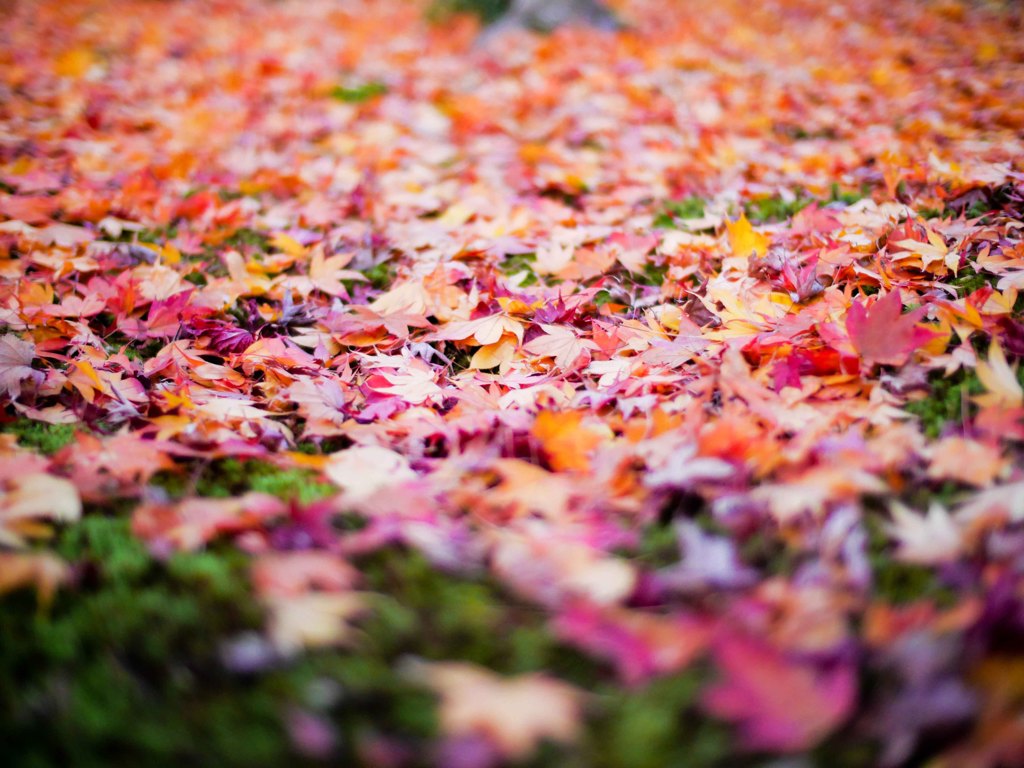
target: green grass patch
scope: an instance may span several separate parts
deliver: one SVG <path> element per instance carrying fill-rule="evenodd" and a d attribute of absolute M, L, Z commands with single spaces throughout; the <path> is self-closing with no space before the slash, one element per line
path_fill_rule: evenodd
<path fill-rule="evenodd" d="M 702 199 L 694 195 L 683 199 L 664 202 L 661 209 L 654 217 L 653 226 L 659 228 L 677 228 L 677 219 L 699 219 L 705 215 L 705 205 Z"/>
<path fill-rule="evenodd" d="M 962 298 L 971 294 L 982 288 L 989 287 L 994 287 L 999 278 L 995 275 L 978 273 L 973 267 L 969 266 L 960 270 L 956 276 L 946 281 L 950 285 L 955 287 L 959 296 Z"/>
<path fill-rule="evenodd" d="M 378 82 L 370 82 L 361 85 L 349 87 L 341 86 L 337 86 L 332 89 L 330 93 L 331 97 L 344 103 L 357 104 L 364 103 L 372 100 L 387 93 L 388 89 L 386 85 Z"/>
<path fill-rule="evenodd" d="M 336 489 L 331 484 L 319 481 L 315 472 L 303 469 L 287 469 L 259 460 L 222 459 L 211 462 L 192 473 L 164 471 L 156 474 L 152 482 L 174 498 L 180 498 L 191 493 L 204 497 L 227 498 L 253 491 L 270 494 L 286 500 L 308 504 L 331 495 Z"/>
<path fill-rule="evenodd" d="M 970 416 L 973 407 L 969 401 L 971 396 L 981 394 L 985 389 L 975 373 L 961 369 L 949 377 L 944 377 L 941 372 L 932 373 L 929 378 L 930 392 L 925 398 L 908 402 L 903 408 L 919 418 L 923 432 L 931 438 L 937 438 L 948 424 L 963 425 L 965 415 Z"/>
<path fill-rule="evenodd" d="M 235 231 L 223 241 L 221 249 L 225 247 L 238 250 L 244 253 L 256 252 L 265 253 L 269 250 L 270 236 L 263 232 L 249 227 L 242 227 Z"/>
<path fill-rule="evenodd" d="M 387 261 L 385 261 L 371 267 L 363 272 L 374 288 L 378 290 L 383 290 L 389 287 L 394 279 L 395 273 L 394 265 Z"/>
<path fill-rule="evenodd" d="M 874 597 L 889 604 L 900 605 L 924 599 L 934 600 L 940 607 L 948 608 L 956 605 L 961 596 L 941 582 L 935 570 L 926 566 L 900 562 L 895 559 L 893 546 L 884 528 L 883 515 L 876 510 L 865 515 L 865 524 L 868 534 L 868 558 L 872 572 Z"/>
<path fill-rule="evenodd" d="M 226 671 L 218 659 L 222 641 L 238 632 L 258 629 L 263 623 L 262 611 L 250 593 L 245 556 L 231 549 L 173 556 L 164 563 L 155 560 L 131 534 L 126 516 L 107 517 L 93 510 L 80 523 L 60 533 L 54 547 L 77 568 L 78 588 L 63 590 L 49 611 L 40 613 L 30 592 L 7 595 L 0 605 L 0 730 L 7 766 L 172 766 L 188 760 L 228 766 L 271 766 L 290 759 L 290 747 L 278 713 L 298 693 L 285 677 L 255 684 Z"/>
<path fill-rule="evenodd" d="M 510 0 L 434 0 L 428 7 L 426 15 L 428 20 L 433 23 L 441 23 L 450 19 L 454 14 L 469 14 L 478 16 L 485 23 L 490 23 L 496 20 L 509 9 L 511 4 Z"/>
<path fill-rule="evenodd" d="M 52 455 L 73 441 L 76 427 L 70 424 L 52 424 L 33 420 L 23 416 L 17 416 L 11 421 L 0 424 L 0 432 L 16 435 L 19 445 L 33 449 L 46 455 Z"/>
<path fill-rule="evenodd" d="M 745 216 L 753 223 L 776 222 L 788 220 L 815 201 L 815 199 L 799 193 L 792 199 L 787 199 L 779 195 L 754 199 L 746 202 L 744 206 Z"/>
<path fill-rule="evenodd" d="M 583 751 L 585 759 L 578 764 L 606 768 L 659 768 L 663 766 L 678 766 L 682 768 L 707 768 L 722 764 L 736 742 L 728 728 L 702 715 L 696 708 L 698 694 L 711 673 L 702 664 L 686 672 L 656 680 L 634 692 L 608 686 L 597 693 L 597 705 L 601 712 L 587 735 Z"/>
<path fill-rule="evenodd" d="M 538 283 L 539 279 L 534 270 L 534 265 L 536 261 L 536 253 L 524 253 L 506 256 L 498 265 L 502 272 L 507 275 L 511 276 L 526 272 L 526 276 L 520 284 L 521 287 L 528 287 Z"/>

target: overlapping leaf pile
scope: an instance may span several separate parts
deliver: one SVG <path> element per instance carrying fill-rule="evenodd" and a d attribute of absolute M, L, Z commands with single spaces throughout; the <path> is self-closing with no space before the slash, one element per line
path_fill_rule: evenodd
<path fill-rule="evenodd" d="M 593 691 L 610 680 L 632 692 L 692 673 L 693 695 L 654 708 L 670 734 L 699 718 L 731 729 L 711 757 L 683 749 L 695 766 L 818 749 L 824 765 L 855 764 L 1019 765 L 1024 749 L 1024 397 L 1017 368 L 1024 349 L 1020 291 L 1024 288 L 1024 45 L 1011 10 L 971 3 L 635 2 L 621 7 L 628 30 L 510 34 L 475 47 L 472 21 L 429 27 L 415 3 L 219 2 L 17 3 L 3 21 L 0 57 L 0 395 L 6 421 L 0 466 L 0 590 L 35 585 L 44 604 L 90 590 L 90 565 L 55 554 L 46 537 L 115 514 L 159 561 L 212 547 L 245 553 L 264 632 L 231 643 L 223 664 L 255 675 L 319 652 L 359 659 L 386 594 L 365 572 L 374 556 L 422 557 L 449 579 L 492 583 L 560 648 L 597 663 L 597 679 L 579 679 L 542 655 L 505 678 L 458 649 L 410 642 L 383 661 L 392 680 L 437 694 L 437 737 L 359 730 L 339 740 L 330 696 L 285 712 L 296 747 L 311 759 L 348 750 L 366 764 L 488 765 L 529 759 L 543 742 L 561 743 L 568 761 L 607 704 Z M 4 698 L 11 723 L 63 706 L 21 690 Z"/>

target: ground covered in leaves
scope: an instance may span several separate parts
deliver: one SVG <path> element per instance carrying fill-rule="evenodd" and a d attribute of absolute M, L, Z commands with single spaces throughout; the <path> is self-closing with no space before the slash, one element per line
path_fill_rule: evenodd
<path fill-rule="evenodd" d="M 619 3 L 622 31 L 510 32 L 478 41 L 476 21 L 405 1 L 54 2 L 7 3 L 0 25 L 0 683 L 0 736 L 4 766 L 355 765 L 378 766 L 936 766 L 986 768 L 1024 765 L 1024 321 L 1024 45 L 1018 5 L 944 1 Z"/>

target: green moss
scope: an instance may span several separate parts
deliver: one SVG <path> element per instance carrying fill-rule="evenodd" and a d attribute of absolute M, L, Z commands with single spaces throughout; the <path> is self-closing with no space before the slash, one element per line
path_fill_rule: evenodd
<path fill-rule="evenodd" d="M 862 185 L 858 191 L 842 189 L 840 184 L 833 182 L 830 189 L 830 194 L 828 202 L 839 202 L 848 206 L 853 204 L 862 199 L 870 196 L 870 187 L 867 185 Z"/>
<path fill-rule="evenodd" d="M 218 199 L 222 202 L 226 203 L 243 198 L 245 195 L 241 192 L 237 190 L 231 190 L 223 188 L 219 188 L 217 192 Z"/>
<path fill-rule="evenodd" d="M 458 658 L 509 673 L 540 669 L 553 662 L 564 652 L 572 657 L 572 652 L 558 645 L 544 630 L 543 619 L 536 610 L 511 598 L 489 579 L 456 578 L 434 568 L 418 553 L 386 549 L 360 561 L 367 587 L 375 593 L 373 615 L 362 627 L 373 646 L 386 655 L 396 657 L 409 652 L 432 659 Z M 577 668 L 575 661 L 568 665 Z"/>
<path fill-rule="evenodd" d="M 795 572 L 800 560 L 800 555 L 791 548 L 775 533 L 769 530 L 757 530 L 744 540 L 739 552 L 741 560 L 765 574 L 772 576 L 790 576 Z"/>
<path fill-rule="evenodd" d="M 385 261 L 375 265 L 367 270 L 363 273 L 367 278 L 375 289 L 382 290 L 389 287 L 394 278 L 395 273 L 394 266 L 389 262 Z"/>
<path fill-rule="evenodd" d="M 974 372 L 967 372 L 962 369 L 950 377 L 943 377 L 941 372 L 934 373 L 929 377 L 930 391 L 927 397 L 907 403 L 905 409 L 919 418 L 923 430 L 929 437 L 936 438 L 948 424 L 958 425 L 963 424 L 964 415 L 971 413 L 970 397 L 982 393 L 984 388 Z"/>
<path fill-rule="evenodd" d="M 176 554 L 165 563 L 154 560 L 130 531 L 126 516 L 107 517 L 92 508 L 81 523 L 58 535 L 56 550 L 73 563 L 78 574 L 78 589 L 62 591 L 49 613 L 38 613 L 30 594 L 9 595 L 0 604 L 0 732 L 8 765 L 130 766 L 139 764 L 169 766 L 197 760 L 225 766 L 270 766 L 290 759 L 290 747 L 281 722 L 282 707 L 299 696 L 284 670 L 257 684 L 228 673 L 219 662 L 220 643 L 236 634 L 263 626 L 262 612 L 249 590 L 246 558 L 235 550 Z"/>
<path fill-rule="evenodd" d="M 372 82 L 352 87 L 336 86 L 330 93 L 331 97 L 340 101 L 353 104 L 364 103 L 387 93 L 388 89 L 384 84 L 377 82 Z"/>
<path fill-rule="evenodd" d="M 307 470 L 293 469 L 283 469 L 256 462 L 259 469 L 250 473 L 250 488 L 254 491 L 265 493 L 289 500 L 296 500 L 303 504 L 308 504 L 337 492 L 333 485 L 314 480 L 315 474 Z"/>
<path fill-rule="evenodd" d="M 833 183 L 826 199 L 809 194 L 803 190 L 797 188 L 792 199 L 778 195 L 757 198 L 747 201 L 744 205 L 744 212 L 749 220 L 757 223 L 786 221 L 811 204 L 816 202 L 821 206 L 838 203 L 848 206 L 870 195 L 870 188 L 864 184 L 858 191 L 843 188 L 837 183 Z"/>
<path fill-rule="evenodd" d="M 180 498 L 190 493 L 206 497 L 227 498 L 253 491 L 270 494 L 286 500 L 295 500 L 306 505 L 336 492 L 334 486 L 317 480 L 316 472 L 302 469 L 285 469 L 263 461 L 251 460 L 223 459 L 214 461 L 202 466 L 198 473 L 163 471 L 154 476 L 152 483 L 161 488 L 173 498 Z"/>
<path fill-rule="evenodd" d="M 950 285 L 955 286 L 960 297 L 964 297 L 969 295 L 982 288 L 989 287 L 993 287 L 998 280 L 998 276 L 978 273 L 973 267 L 968 267 L 959 271 L 957 275 L 947 281 Z"/>
<path fill-rule="evenodd" d="M 625 551 L 624 555 L 633 559 L 646 566 L 653 568 L 665 567 L 678 562 L 680 555 L 680 548 L 678 536 L 675 526 L 653 523 L 645 526 L 642 530 L 639 542 L 635 551 Z"/>
<path fill-rule="evenodd" d="M 177 229 L 174 225 L 164 227 L 148 228 L 139 230 L 129 229 L 125 229 L 116 237 L 109 238 L 115 242 L 161 244 L 177 236 Z"/>
<path fill-rule="evenodd" d="M 507 11 L 511 4 L 510 0 L 433 0 L 427 11 L 427 19 L 434 23 L 440 23 L 446 21 L 454 14 L 470 14 L 478 16 L 485 23 L 490 23 L 496 20 Z"/>
<path fill-rule="evenodd" d="M 657 287 L 663 285 L 668 269 L 668 264 L 658 265 L 651 263 L 647 263 L 641 272 L 633 272 L 631 275 L 635 283 L 642 285 Z"/>
<path fill-rule="evenodd" d="M 696 196 L 692 196 L 678 200 L 666 201 L 663 205 L 661 211 L 656 214 L 653 223 L 653 227 L 664 228 L 677 228 L 676 219 L 697 219 L 705 216 L 705 205 L 702 199 Z"/>
<path fill-rule="evenodd" d="M 264 254 L 269 248 L 270 237 L 266 233 L 247 227 L 243 227 L 238 229 L 223 241 L 222 247 L 239 250 L 243 253 L 255 252 Z"/>
<path fill-rule="evenodd" d="M 747 218 L 752 222 L 784 221 L 789 219 L 801 210 L 812 203 L 814 199 L 799 193 L 792 200 L 786 199 L 779 195 L 753 199 L 744 204 L 744 208 Z"/>
<path fill-rule="evenodd" d="M 689 671 L 657 680 L 638 690 L 630 691 L 608 686 L 598 693 L 597 702 L 600 712 L 597 720 L 588 731 L 585 747 L 586 765 L 611 768 L 659 768 L 663 766 L 678 766 L 682 768 L 702 768 L 719 765 L 731 750 L 734 740 L 727 729 L 699 713 L 696 707 L 697 697 L 710 673 L 702 664 Z"/>
<path fill-rule="evenodd" d="M 525 253 L 506 256 L 498 265 L 502 272 L 507 275 L 516 275 L 526 271 L 526 277 L 519 285 L 526 287 L 537 284 L 540 280 L 534 271 L 533 266 L 536 260 L 536 253 Z"/>
<path fill-rule="evenodd" d="M 34 420 L 18 415 L 14 420 L 0 424 L 0 432 L 16 435 L 20 445 L 30 448 L 47 455 L 55 453 L 73 441 L 76 427 L 69 424 L 51 424 Z"/>
<path fill-rule="evenodd" d="M 865 526 L 868 532 L 868 558 L 872 569 L 874 597 L 891 604 L 904 604 L 924 599 L 932 599 L 942 607 L 950 607 L 956 604 L 959 598 L 956 592 L 943 584 L 934 570 L 925 566 L 899 562 L 894 558 L 892 545 L 885 529 L 882 515 L 876 511 L 865 515 Z"/>
<path fill-rule="evenodd" d="M 118 335 L 114 337 L 107 337 L 106 342 L 111 352 L 124 350 L 122 351 L 129 360 L 141 362 L 155 357 L 166 344 L 166 340 L 154 340 L 144 343 L 130 340 L 126 337 Z"/>

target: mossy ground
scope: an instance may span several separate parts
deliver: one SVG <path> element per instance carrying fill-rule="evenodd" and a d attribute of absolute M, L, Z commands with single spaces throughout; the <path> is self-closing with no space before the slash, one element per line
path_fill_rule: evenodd
<path fill-rule="evenodd" d="M 542 612 L 514 598 L 484 574 L 451 574 L 434 568 L 418 553 L 393 547 L 356 560 L 371 607 L 351 647 L 277 660 L 256 671 L 233 672 L 223 663 L 228 647 L 264 628 L 265 615 L 248 582 L 249 558 L 229 544 L 157 559 L 129 532 L 130 501 L 107 508 L 90 507 L 79 524 L 61 530 L 50 546 L 74 567 L 74 583 L 43 609 L 27 590 L 5 597 L 0 614 L 0 738 L 17 766 L 94 766 L 175 765 L 262 766 L 319 764 L 295 752 L 286 724 L 289 711 L 310 711 L 332 724 L 339 736 L 334 757 L 346 765 L 361 765 L 360 745 L 383 733 L 429 763 L 428 745 L 438 728 L 434 696 L 410 684 L 396 670 L 404 657 L 470 661 L 508 675 L 544 670 L 589 691 L 587 731 L 582 745 L 571 751 L 547 744 L 526 766 L 690 767 L 760 765 L 756 755 L 737 764 L 730 729 L 700 715 L 696 698 L 713 673 L 705 663 L 633 690 L 616 683 L 612 670 L 553 638 Z M 210 463 L 196 477 L 193 492 L 218 498 L 254 489 L 308 502 L 328 490 L 302 471 L 284 470 L 262 462 L 229 460 Z M 880 537 L 875 565 L 880 594 L 900 602 L 934 592 L 926 569 L 895 569 Z M 649 525 L 634 556 L 654 567 L 671 563 L 678 553 L 672 526 L 664 522 Z M 6 426 L 42 450 L 54 451 L 71 437 L 67 430 Z M 831 744 L 816 765 L 849 765 L 864 745 Z M 157 483 L 173 496 L 185 492 L 178 475 L 164 474 Z"/>
<path fill-rule="evenodd" d="M 130 533 L 125 511 L 90 509 L 82 522 L 61 532 L 53 547 L 75 567 L 77 583 L 42 610 L 28 591 L 7 597 L 0 611 L 0 736 L 15 766 L 117 766 L 194 764 L 228 766 L 304 765 L 307 761 L 295 754 L 285 724 L 288 711 L 297 708 L 314 711 L 338 729 L 340 764 L 361 764 L 357 746 L 381 732 L 421 754 L 438 727 L 433 696 L 411 685 L 395 670 L 403 656 L 471 661 L 507 674 L 548 670 L 593 692 L 594 723 L 584 750 L 570 754 L 549 744 L 529 765 L 658 766 L 667 754 L 679 757 L 674 766 L 709 766 L 726 753 L 726 730 L 698 718 L 694 706 L 701 675 L 694 672 L 662 680 L 635 692 L 615 686 L 607 670 L 552 638 L 539 611 L 518 603 L 487 579 L 457 578 L 431 567 L 420 555 L 395 548 L 359 560 L 373 608 L 350 649 L 313 653 L 294 660 L 278 660 L 258 672 L 232 672 L 222 663 L 227 647 L 263 626 L 263 610 L 249 588 L 247 557 L 228 545 L 158 560 Z"/>
<path fill-rule="evenodd" d="M 405 656 L 473 662 L 507 675 L 543 670 L 589 691 L 587 731 L 581 744 L 571 751 L 547 744 L 526 765 L 702 768 L 763 765 L 757 754 L 737 762 L 731 730 L 699 714 L 697 696 L 713 674 L 705 663 L 633 690 L 616 683 L 612 670 L 555 639 L 542 612 L 514 598 L 485 574 L 446 574 L 413 552 L 394 547 L 357 560 L 371 609 L 358 626 L 352 647 L 269 661 L 259 670 L 233 671 L 224 661 L 228 648 L 265 628 L 265 611 L 249 586 L 249 557 L 228 544 L 159 559 L 129 532 L 130 501 L 88 509 L 81 523 L 61 530 L 49 545 L 72 565 L 73 581 L 45 608 L 27 590 L 6 596 L 0 605 L 0 736 L 6 755 L 3 764 L 17 767 L 174 765 L 261 766 L 320 764 L 296 752 L 286 724 L 290 711 L 309 711 L 332 725 L 338 736 L 331 760 L 342 765 L 364 764 L 363 746 L 383 733 L 428 765 L 430 740 L 438 733 L 436 700 L 396 672 Z M 264 461 L 227 459 L 193 463 L 156 474 L 151 484 L 172 499 L 193 495 L 224 498 L 255 490 L 307 505 L 334 492 L 310 470 L 282 468 Z M 875 597 L 897 605 L 925 598 L 946 604 L 952 594 L 928 568 L 895 563 L 878 512 L 869 510 L 867 518 Z M 963 424 L 973 413 L 970 398 L 983 390 L 975 374 L 962 371 L 950 377 L 932 376 L 927 396 L 906 405 L 931 438 Z M 43 424 L 9 413 L 0 430 L 15 435 L 21 445 L 50 456 L 71 442 L 80 426 Z M 645 527 L 637 548 L 623 554 L 652 569 L 669 565 L 679 557 L 674 527 L 665 520 Z M 875 747 L 840 732 L 809 757 L 809 765 L 854 767 L 872 763 Z M 767 573 L 789 573 L 795 567 L 791 552 L 769 536 L 757 535 L 746 540 L 740 557 Z M 778 221 L 792 216 L 813 200 L 799 195 L 791 200 L 774 197 L 748 201 L 743 210 L 752 221 Z M 666 202 L 653 223 L 662 229 L 705 214 L 705 201 L 691 197 Z M 525 271 L 528 284 L 536 281 L 533 253 L 507 257 L 501 267 L 509 275 Z M 241 230 L 231 237 L 235 247 L 265 251 L 267 238 L 257 231 Z M 988 278 L 965 269 L 954 282 L 962 296 L 989 284 Z M 637 285 L 661 285 L 666 270 L 653 266 L 629 278 Z M 366 273 L 377 287 L 387 284 L 394 270 L 386 261 Z M 825 202 L 853 203 L 860 195 L 836 188 Z M 365 91 L 333 95 L 357 102 L 381 93 Z M 922 489 L 927 496 L 946 499 L 956 488 Z M 340 447 L 306 444 L 298 449 L 311 454 Z M 127 349 L 133 356 L 149 357 L 156 348 Z"/>

